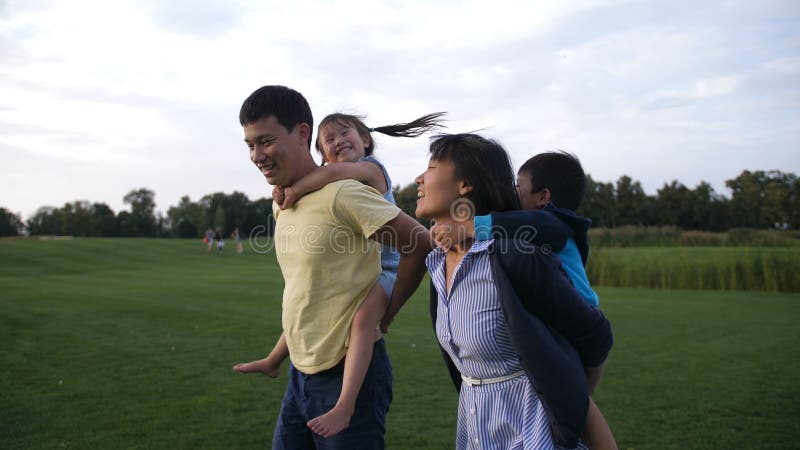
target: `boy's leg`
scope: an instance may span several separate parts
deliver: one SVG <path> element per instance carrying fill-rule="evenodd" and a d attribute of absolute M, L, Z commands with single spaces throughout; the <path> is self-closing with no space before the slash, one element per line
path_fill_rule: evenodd
<path fill-rule="evenodd" d="M 376 283 L 372 287 L 367 296 L 355 314 L 351 327 L 349 346 L 345 359 L 344 372 L 341 393 L 335 406 L 329 411 L 322 415 L 311 420 L 308 425 L 315 433 L 325 437 L 332 436 L 349 426 L 351 417 L 354 413 L 356 401 L 372 359 L 373 346 L 380 336 L 377 326 L 386 310 L 388 300 L 386 293 L 382 287 Z"/>
<path fill-rule="evenodd" d="M 617 446 L 612 432 L 604 417 L 590 396 L 589 401 L 589 408 L 586 422 L 582 438 L 590 450 L 617 450 Z"/>
<path fill-rule="evenodd" d="M 385 448 L 385 437 L 386 429 L 385 420 L 392 398 L 392 370 L 386 349 L 385 343 L 382 339 L 373 344 L 373 355 L 356 402 L 355 412 L 350 419 L 350 426 L 334 436 L 327 438 L 315 434 L 314 439 L 317 449 L 336 450 L 348 450 L 352 449 L 379 450 Z M 312 376 L 307 380 L 308 404 L 308 415 L 314 417 L 315 413 L 327 411 L 338 400 L 343 378 L 343 365 L 338 368 L 338 375 L 332 374 L 327 382 L 322 377 Z M 317 401 L 316 394 L 321 393 L 320 398 L 325 398 L 324 390 L 329 392 L 328 400 Z"/>

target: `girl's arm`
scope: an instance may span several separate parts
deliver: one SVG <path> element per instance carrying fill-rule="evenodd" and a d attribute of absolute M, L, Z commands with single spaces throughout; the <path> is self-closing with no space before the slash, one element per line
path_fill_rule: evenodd
<path fill-rule="evenodd" d="M 289 209 L 303 196 L 320 189 L 331 182 L 348 179 L 356 180 L 376 189 L 383 194 L 391 187 L 387 185 L 382 169 L 377 164 L 367 161 L 333 163 L 317 168 L 299 180 L 293 185 L 284 188 L 284 199 L 280 209 Z"/>

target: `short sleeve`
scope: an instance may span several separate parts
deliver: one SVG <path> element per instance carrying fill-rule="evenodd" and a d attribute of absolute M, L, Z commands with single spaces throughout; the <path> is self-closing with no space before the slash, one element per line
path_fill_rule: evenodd
<path fill-rule="evenodd" d="M 277 220 L 279 215 L 281 211 L 280 207 L 277 202 L 273 201 L 272 204 L 272 208 L 273 216 L 274 220 Z"/>
<path fill-rule="evenodd" d="M 387 223 L 398 216 L 401 210 L 396 206 L 384 199 L 382 195 L 375 189 L 356 181 L 347 180 L 342 182 L 336 194 L 333 204 L 333 213 L 338 220 L 355 233 L 369 237 Z"/>

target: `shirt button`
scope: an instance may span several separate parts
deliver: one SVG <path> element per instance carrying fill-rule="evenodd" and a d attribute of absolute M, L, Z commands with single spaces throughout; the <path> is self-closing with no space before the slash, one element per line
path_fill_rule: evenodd
<path fill-rule="evenodd" d="M 471 408 L 470 411 L 470 413 L 474 415 L 476 410 L 474 409 L 476 408 Z"/>

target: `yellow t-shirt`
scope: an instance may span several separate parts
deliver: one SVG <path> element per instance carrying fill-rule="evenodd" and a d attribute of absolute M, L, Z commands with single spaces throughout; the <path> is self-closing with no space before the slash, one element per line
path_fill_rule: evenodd
<path fill-rule="evenodd" d="M 345 355 L 352 321 L 356 311 L 381 272 L 380 255 L 380 243 L 367 238 L 399 214 L 400 209 L 385 200 L 377 190 L 353 180 L 341 180 L 301 198 L 292 209 L 282 210 L 273 205 L 273 211 L 276 219 L 275 240 L 276 255 L 285 281 L 282 305 L 282 324 L 292 363 L 300 371 L 307 374 L 317 373 L 335 366 Z"/>

